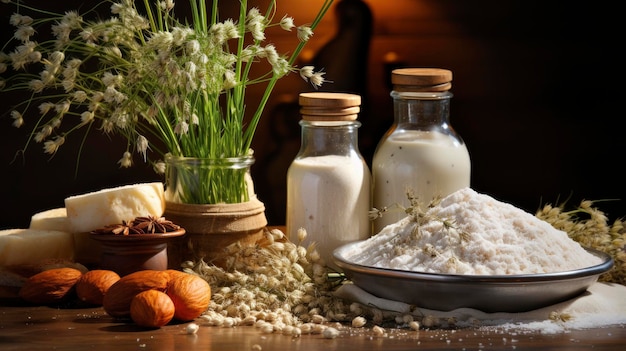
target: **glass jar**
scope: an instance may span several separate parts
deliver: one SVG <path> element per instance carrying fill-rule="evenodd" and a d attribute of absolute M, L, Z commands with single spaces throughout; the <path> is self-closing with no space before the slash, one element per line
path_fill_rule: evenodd
<path fill-rule="evenodd" d="M 394 104 L 394 123 L 379 142 L 374 154 L 372 164 L 373 188 L 373 207 L 379 210 L 388 209 L 380 217 L 374 220 L 374 233 L 377 233 L 387 225 L 394 223 L 407 215 L 402 209 L 410 206 L 409 194 L 417 199 L 423 210 L 437 197 L 443 197 L 459 189 L 470 186 L 471 165 L 468 150 L 462 139 L 451 126 L 449 116 L 450 109 L 452 72 L 444 69 L 418 68 L 405 68 L 392 71 L 392 79 L 393 89 L 391 93 Z"/>
<path fill-rule="evenodd" d="M 268 223 L 265 214 L 265 206 L 256 196 L 252 179 L 250 175 L 250 168 L 255 160 L 253 156 L 236 157 L 216 159 L 209 158 L 165 156 L 166 170 L 165 208 L 164 217 L 181 226 L 187 232 L 184 236 L 168 243 L 168 266 L 178 270 L 182 262 L 203 260 L 224 268 L 229 259 L 227 247 L 234 245 L 241 247 L 255 245 L 263 237 L 264 229 Z"/>
<path fill-rule="evenodd" d="M 252 156 L 217 158 L 177 157 L 166 154 L 165 158 L 166 168 L 166 182 L 165 196 L 167 201 L 176 203 L 195 204 L 239 203 L 249 201 L 250 194 L 254 194 L 253 186 L 250 175 L 250 168 L 256 159 Z"/>
<path fill-rule="evenodd" d="M 301 93 L 299 99 L 301 107 L 301 148 L 288 169 L 287 178 L 287 197 L 286 228 L 287 234 L 293 242 L 299 243 L 298 232 L 301 227 L 307 231 L 307 238 L 301 243 L 305 246 L 315 242 L 319 254 L 328 266 L 335 267 L 332 256 L 333 250 L 343 244 L 368 238 L 371 234 L 371 223 L 367 215 L 371 205 L 371 173 L 358 148 L 358 128 L 362 125 L 357 120 L 361 100 L 359 95 L 338 93 L 316 93 Z"/>

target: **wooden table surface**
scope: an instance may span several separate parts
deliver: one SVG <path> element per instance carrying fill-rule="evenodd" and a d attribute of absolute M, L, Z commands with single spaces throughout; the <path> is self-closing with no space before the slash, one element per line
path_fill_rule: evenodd
<path fill-rule="evenodd" d="M 584 330 L 574 330 L 557 334 L 511 330 L 501 331 L 474 329 L 444 330 L 428 330 L 386 329 L 386 335 L 376 337 L 369 328 L 356 329 L 345 326 L 340 328 L 341 333 L 336 339 L 326 339 L 321 335 L 303 335 L 297 338 L 280 334 L 265 334 L 255 327 L 245 326 L 230 328 L 201 325 L 201 319 L 196 322 L 201 326 L 196 334 L 186 334 L 186 324 L 171 324 L 159 329 L 142 329 L 132 324 L 114 319 L 107 315 L 101 307 L 70 307 L 66 308 L 20 305 L 14 301 L 0 304 L 0 350 L 106 350 L 118 351 L 131 350 L 270 350 L 274 351 L 287 350 L 327 351 L 332 350 L 424 350 L 435 349 L 458 350 L 552 350 L 556 349 L 573 350 L 626 350 L 626 325 Z"/>

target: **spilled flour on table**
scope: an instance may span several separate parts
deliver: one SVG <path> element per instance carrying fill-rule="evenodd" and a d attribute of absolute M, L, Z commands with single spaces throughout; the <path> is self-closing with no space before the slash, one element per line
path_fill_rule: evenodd
<path fill-rule="evenodd" d="M 569 330 L 595 328 L 613 325 L 620 325 L 626 323 L 626 286 L 610 283 L 595 283 L 583 294 L 575 298 L 546 307 L 526 312 L 512 313 L 486 313 L 472 309 L 459 309 L 448 312 L 437 312 L 444 316 L 448 315 L 454 316 L 459 320 L 479 320 L 481 325 L 487 327 L 496 327 L 508 330 L 512 329 L 534 331 L 539 331 L 546 334 L 559 333 Z"/>
<path fill-rule="evenodd" d="M 597 328 L 615 325 L 626 325 L 626 286 L 612 283 L 594 283 L 584 294 L 566 301 L 532 311 L 515 313 L 505 312 L 488 313 L 470 308 L 461 308 L 450 311 L 440 311 L 420 308 L 401 302 L 382 299 L 369 294 L 353 284 L 344 285 L 336 291 L 336 296 L 368 305 L 392 306 L 395 311 L 404 314 L 412 314 L 418 316 L 433 316 L 442 320 L 454 319 L 456 328 L 469 327 L 524 332 L 540 332 L 546 334 L 562 333 L 571 330 Z"/>
<path fill-rule="evenodd" d="M 438 205 L 428 209 L 424 216 L 426 222 L 420 225 L 410 216 L 384 228 L 377 234 L 353 246 L 344 252 L 345 259 L 353 263 L 375 267 L 420 272 L 446 274 L 501 275 L 551 273 L 585 268 L 602 263 L 601 258 L 588 252 L 577 242 L 572 239 L 563 231 L 556 229 L 546 222 L 512 205 L 498 201 L 487 195 L 478 193 L 469 188 L 464 188 L 442 199 Z"/>

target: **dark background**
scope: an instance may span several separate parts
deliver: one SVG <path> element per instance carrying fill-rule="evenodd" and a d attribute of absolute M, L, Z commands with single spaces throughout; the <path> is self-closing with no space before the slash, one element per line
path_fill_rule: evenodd
<path fill-rule="evenodd" d="M 572 206 L 582 200 L 617 199 L 597 204 L 613 219 L 626 215 L 626 195 L 622 172 L 626 142 L 623 136 L 623 33 L 617 6 L 610 2 L 579 3 L 560 1 L 364 0 L 373 15 L 368 55 L 354 55 L 349 46 L 337 50 L 327 64 L 340 60 L 364 64 L 366 83 L 361 85 L 364 102 L 360 135 L 361 151 L 369 163 L 377 141 L 391 123 L 393 114 L 388 82 L 389 68 L 400 66 L 449 68 L 454 72 L 451 123 L 467 143 L 472 159 L 472 188 L 532 212 L 545 203 L 557 203 L 569 198 Z M 0 93 L 0 166 L 0 197 L 3 201 L 0 228 L 27 227 L 31 215 L 42 210 L 63 206 L 63 200 L 68 196 L 130 183 L 163 180 L 137 159 L 132 169 L 119 169 L 117 163 L 125 148 L 125 140 L 93 134 L 88 138 L 77 167 L 80 138 L 70 138 L 55 157 L 45 156 L 39 144 L 33 144 L 24 155 L 15 153 L 25 145 L 28 129 L 15 129 L 8 113 L 13 102 L 24 97 Z M 294 102 L 298 92 L 312 89 L 297 77 L 289 77 L 278 85 L 257 132 L 254 145 L 257 161 L 252 170 L 258 195 L 264 203 L 270 224 L 284 224 L 284 181 L 287 168 L 299 146 L 298 112 Z M 336 20 L 331 12 L 326 18 L 303 54 L 302 63 L 310 61 L 337 32 Z M 12 12 L 0 3 L 0 37 L 2 44 L 13 34 L 7 20 Z M 278 14 L 286 12 L 298 19 L 301 14 L 296 0 L 282 4 L 279 0 Z M 72 0 L 45 6 L 70 9 L 96 2 Z M 327 79 L 342 82 L 341 73 Z M 333 84 L 326 84 L 323 90 L 333 90 Z M 277 45 L 287 39 L 279 37 Z"/>

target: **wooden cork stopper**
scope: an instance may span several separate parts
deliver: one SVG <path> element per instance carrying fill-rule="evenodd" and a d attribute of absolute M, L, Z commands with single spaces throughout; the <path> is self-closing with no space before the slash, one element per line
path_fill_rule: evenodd
<path fill-rule="evenodd" d="M 452 72 L 446 69 L 430 68 L 403 68 L 401 69 L 396 69 L 392 71 L 392 82 L 395 91 L 401 91 L 405 92 L 409 91 L 414 92 L 443 92 L 451 89 L 452 76 Z"/>
<path fill-rule="evenodd" d="M 304 120 L 313 121 L 349 121 L 356 120 L 360 111 L 361 97 L 355 94 L 327 92 L 312 92 L 308 93 L 301 93 L 299 96 L 299 103 L 301 107 L 300 112 Z"/>

